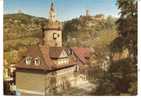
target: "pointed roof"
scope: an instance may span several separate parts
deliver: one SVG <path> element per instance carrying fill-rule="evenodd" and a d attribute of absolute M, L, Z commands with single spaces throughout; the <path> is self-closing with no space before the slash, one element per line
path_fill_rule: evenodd
<path fill-rule="evenodd" d="M 58 19 L 57 21 L 56 12 L 55 6 L 53 0 L 49 9 L 49 16 L 48 21 L 44 23 L 44 29 L 47 30 L 62 30 L 62 24 Z"/>
<path fill-rule="evenodd" d="M 55 6 L 53 2 L 52 1 L 50 9 L 51 11 L 55 11 Z"/>
<path fill-rule="evenodd" d="M 56 18 L 56 11 L 54 3 L 52 1 L 49 11 L 49 15 L 54 18 L 55 16 Z M 53 17 L 52 15 L 53 13 Z"/>

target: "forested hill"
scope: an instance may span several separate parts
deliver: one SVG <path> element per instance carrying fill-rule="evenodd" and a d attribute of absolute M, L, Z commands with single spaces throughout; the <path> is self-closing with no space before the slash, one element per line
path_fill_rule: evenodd
<path fill-rule="evenodd" d="M 82 16 L 78 18 L 75 18 L 71 20 L 64 22 L 63 35 L 63 37 L 64 45 L 69 46 L 85 46 L 85 44 L 87 44 L 86 46 L 93 46 L 91 45 L 90 44 L 91 40 L 95 40 L 96 42 L 96 38 L 102 36 L 101 38 L 107 38 L 106 40 L 109 41 L 108 38 L 108 37 L 104 37 L 105 35 L 110 37 L 110 40 L 112 36 L 114 39 L 113 33 L 115 33 L 115 21 L 116 19 L 110 16 L 106 18 L 103 17 L 103 15 L 98 15 L 94 16 Z M 23 46 L 35 44 L 39 41 L 38 39 L 41 35 L 41 23 L 45 21 L 47 21 L 47 19 L 33 16 L 22 13 L 18 13 L 16 14 L 10 14 L 4 15 L 4 38 L 5 48 L 3 48 L 7 51 L 10 48 L 18 49 L 18 47 Z M 11 44 L 12 41 L 12 46 Z M 90 41 L 87 41 L 88 40 Z M 82 41 L 84 42 L 81 42 Z"/>
<path fill-rule="evenodd" d="M 27 37 L 38 37 L 38 36 L 40 32 L 40 25 L 41 21 L 45 21 L 46 20 L 45 18 L 41 18 L 25 14 L 21 13 L 22 14 L 10 14 L 4 15 L 4 40 L 8 40 L 20 38 Z"/>
<path fill-rule="evenodd" d="M 4 15 L 4 49 L 5 51 L 9 51 L 9 49 L 19 49 L 19 47 L 21 47 L 35 44 L 40 41 L 37 39 L 40 37 L 41 33 L 41 29 L 40 25 L 42 21 L 46 21 L 46 19 L 45 18 L 41 18 L 25 14 L 21 13 L 16 13 L 18 14 L 10 14 Z"/>
<path fill-rule="evenodd" d="M 115 18 L 111 16 L 105 17 L 104 15 L 98 14 L 100 15 L 92 16 L 80 16 L 79 18 L 75 18 L 69 21 L 66 21 L 64 24 L 64 28 L 63 32 L 64 42 L 65 40 L 64 44 L 67 46 L 79 46 L 90 47 L 94 47 L 98 45 L 106 45 L 110 43 L 117 35 L 115 21 L 116 23 L 116 18 Z"/>
<path fill-rule="evenodd" d="M 75 18 L 71 20 L 64 22 L 63 23 L 63 42 L 65 46 L 93 47 L 97 47 L 103 46 L 109 44 L 112 40 L 116 38 L 116 30 L 115 21 L 116 19 L 110 16 L 105 18 L 101 15 L 97 15 L 95 16 L 82 16 L 78 18 Z M 22 51 L 28 47 L 28 46 L 35 45 L 40 42 L 39 41 L 42 33 L 41 26 L 41 25 L 43 22 L 47 22 L 47 19 L 33 16 L 22 13 L 19 13 L 15 14 L 8 14 L 4 15 L 4 51 L 6 55 L 5 57 L 7 58 L 8 57 L 10 52 L 12 51 L 16 51 L 17 53 L 20 51 Z"/>

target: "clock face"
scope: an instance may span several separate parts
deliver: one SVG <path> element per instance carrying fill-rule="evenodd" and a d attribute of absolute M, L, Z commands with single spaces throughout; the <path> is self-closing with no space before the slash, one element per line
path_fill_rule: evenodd
<path fill-rule="evenodd" d="M 58 35 L 57 33 L 53 33 L 53 39 L 57 39 Z"/>
<path fill-rule="evenodd" d="M 60 34 L 56 33 L 53 33 L 53 39 L 56 39 L 60 37 Z"/>

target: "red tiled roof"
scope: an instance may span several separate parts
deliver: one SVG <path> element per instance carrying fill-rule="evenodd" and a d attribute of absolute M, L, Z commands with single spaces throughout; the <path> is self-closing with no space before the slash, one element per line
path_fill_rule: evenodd
<path fill-rule="evenodd" d="M 29 69 L 33 69 L 48 70 L 54 70 L 70 66 L 77 64 L 76 63 L 72 58 L 71 61 L 68 63 L 70 64 L 62 65 L 59 66 L 54 63 L 49 54 L 49 48 L 48 48 L 44 46 L 33 46 L 28 49 L 26 57 L 27 56 L 29 56 L 33 58 L 38 57 L 42 58 L 41 59 L 41 64 L 37 66 L 37 65 L 32 64 L 30 65 L 26 65 L 25 62 L 25 57 L 20 63 L 16 64 L 16 68 Z M 65 48 L 60 48 L 60 51 L 64 49 Z M 55 52 L 54 50 L 53 52 Z"/>
<path fill-rule="evenodd" d="M 40 46 L 40 49 L 45 62 L 48 67 L 48 69 L 52 69 L 54 67 L 55 69 L 56 66 L 53 62 L 49 56 L 49 48 L 42 46 Z"/>
<path fill-rule="evenodd" d="M 41 55 L 40 48 L 37 46 L 33 46 L 29 48 L 28 49 L 26 53 L 26 57 L 29 56 L 33 58 L 40 57 L 41 59 L 41 65 L 39 66 L 35 66 L 34 63 L 31 67 L 31 65 L 26 65 L 25 63 L 25 59 L 27 58 L 25 58 L 20 62 L 17 64 L 16 63 L 16 68 L 22 68 L 31 69 L 29 68 L 38 69 L 43 69 L 44 68 L 45 70 L 46 66 L 46 65 L 43 58 L 42 57 L 42 53 Z"/>
<path fill-rule="evenodd" d="M 71 48 L 71 49 L 74 53 L 79 59 L 81 62 L 85 64 L 86 62 L 87 64 L 87 59 L 85 59 L 90 57 L 90 49 L 88 48 L 81 48 L 73 47 L 75 48 Z"/>

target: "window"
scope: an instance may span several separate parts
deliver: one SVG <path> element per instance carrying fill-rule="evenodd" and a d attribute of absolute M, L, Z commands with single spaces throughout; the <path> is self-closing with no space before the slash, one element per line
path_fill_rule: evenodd
<path fill-rule="evenodd" d="M 69 60 L 67 59 L 60 59 L 56 62 L 58 62 L 58 65 L 68 64 L 69 62 Z"/>
<path fill-rule="evenodd" d="M 64 59 L 64 64 L 68 64 L 69 62 L 69 60 L 68 59 Z"/>
<path fill-rule="evenodd" d="M 58 63 L 59 66 L 61 64 L 59 60 Z"/>
<path fill-rule="evenodd" d="M 40 62 L 40 57 L 38 57 L 34 59 L 34 64 L 36 65 L 40 65 L 41 61 Z"/>
<path fill-rule="evenodd" d="M 28 65 L 30 65 L 32 62 L 32 57 L 26 57 L 25 63 Z"/>
<path fill-rule="evenodd" d="M 58 65 L 62 65 L 63 63 L 62 59 L 59 59 L 58 61 Z"/>
<path fill-rule="evenodd" d="M 67 61 L 65 60 L 62 62 L 65 64 L 67 64 Z"/>

